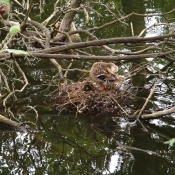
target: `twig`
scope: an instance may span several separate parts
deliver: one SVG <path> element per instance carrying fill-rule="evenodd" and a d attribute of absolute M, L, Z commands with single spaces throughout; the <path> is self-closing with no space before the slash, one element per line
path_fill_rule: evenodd
<path fill-rule="evenodd" d="M 27 87 L 25 86 L 29 85 L 28 80 L 25 74 L 21 68 L 20 67 L 18 63 L 16 62 L 18 61 L 14 61 L 15 64 L 17 68 L 22 75 L 24 79 L 25 83 L 25 85 L 19 90 L 14 90 L 17 92 L 23 92 L 23 90 Z"/>
<path fill-rule="evenodd" d="M 156 56 L 165 58 L 167 60 L 174 62 L 175 62 L 175 59 L 173 57 L 167 58 L 164 57 L 167 55 L 175 53 L 175 51 L 164 52 L 157 54 L 159 53 L 144 54 L 136 55 L 118 56 L 97 56 L 93 55 L 91 56 L 83 55 L 79 55 L 61 54 L 52 54 L 36 52 L 34 51 L 35 52 L 30 52 L 28 53 L 32 55 L 30 56 L 33 56 L 37 58 L 45 58 L 49 59 L 51 58 L 61 60 L 64 58 L 65 59 L 72 60 L 70 59 L 81 60 L 109 60 L 107 61 L 114 60 L 118 61 L 122 60 L 126 60 L 139 59 L 145 58 L 156 57 Z M 4 61 L 8 58 L 9 59 L 11 58 L 10 54 L 6 53 L 2 53 L 4 54 L 0 54 L 0 61 Z M 19 54 L 15 54 L 15 58 L 23 58 L 27 55 Z"/>
<path fill-rule="evenodd" d="M 129 124 L 134 125 L 138 120 L 142 126 L 143 126 L 140 121 L 139 119 L 145 109 L 145 108 L 147 105 L 149 101 L 154 93 L 156 85 L 157 82 L 155 82 L 151 90 L 149 95 L 146 100 L 144 104 L 139 112 L 139 114 L 137 116 L 136 120 L 133 122 Z M 132 116 L 133 118 L 133 115 Z M 131 118 L 131 117 L 130 116 L 130 118 Z"/>
<path fill-rule="evenodd" d="M 132 22 L 130 23 L 132 36 L 134 36 L 134 35 L 133 22 L 132 24 Z"/>
<path fill-rule="evenodd" d="M 29 5 L 29 8 L 27 8 L 27 13 L 26 11 L 25 19 L 23 21 L 21 25 L 21 30 L 23 30 L 26 23 L 29 18 L 30 13 L 31 13 L 34 6 L 34 4 L 32 0 Z"/>
<path fill-rule="evenodd" d="M 63 51 L 73 49 L 81 48 L 85 48 L 93 46 L 99 46 L 111 44 L 128 43 L 135 43 L 144 42 L 151 43 L 156 41 L 157 40 L 165 40 L 163 39 L 175 36 L 175 33 L 170 33 L 172 34 L 166 34 L 161 36 L 147 37 L 136 37 L 138 36 L 132 37 L 120 37 L 112 38 L 97 40 L 83 42 L 70 44 L 63 46 L 57 46 L 53 48 L 45 49 L 46 50 L 36 51 L 38 52 L 47 53 L 51 53 Z M 72 34 L 75 32 L 69 32 Z"/>
<path fill-rule="evenodd" d="M 16 90 L 18 89 L 11 91 L 10 92 L 3 101 L 3 105 L 5 108 L 5 112 L 6 110 L 6 102 L 11 96 L 15 94 L 15 92 L 23 92 L 27 85 L 29 85 L 28 80 L 25 74 L 22 70 L 19 65 L 15 60 L 14 62 L 18 70 L 22 75 L 25 82 L 24 86 L 20 89 Z"/>
<path fill-rule="evenodd" d="M 117 101 L 118 100 L 116 100 L 111 96 L 109 97 L 113 99 L 113 100 L 119 107 L 125 114 L 125 115 L 129 117 L 129 115 L 127 113 L 121 106 Z"/>
<path fill-rule="evenodd" d="M 35 21 L 29 20 L 27 20 L 27 23 L 29 23 L 35 26 L 41 30 L 45 32 L 46 37 L 45 42 L 45 49 L 49 49 L 50 45 L 50 38 L 51 40 L 50 32 L 45 26 Z M 53 63 L 51 64 L 54 64 L 60 74 L 62 74 L 62 68 L 55 59 L 51 59 L 49 60 Z"/>
<path fill-rule="evenodd" d="M 6 88 L 8 92 L 11 92 L 10 88 L 8 84 L 7 78 L 4 74 L 0 68 L 0 73 L 2 77 L 5 84 Z"/>
<path fill-rule="evenodd" d="M 146 153 L 150 155 L 154 155 L 160 157 L 162 157 L 155 152 L 150 150 L 145 150 L 134 147 L 129 146 L 121 144 L 121 143 L 117 141 L 117 144 L 120 146 L 116 148 L 120 150 L 122 150 L 126 149 L 131 150 L 140 151 Z"/>
<path fill-rule="evenodd" d="M 10 114 L 10 116 L 18 122 L 20 123 L 20 122 L 14 115 L 11 111 L 9 107 L 6 112 L 9 114 Z"/>
<path fill-rule="evenodd" d="M 3 116 L 0 114 L 0 122 L 1 122 L 13 128 L 22 132 L 26 132 L 26 130 L 23 126 L 19 126 L 22 124 L 20 123 L 18 123 L 9 119 L 8 118 Z"/>
<path fill-rule="evenodd" d="M 36 124 L 39 118 L 38 111 L 32 106 L 28 106 L 30 105 L 26 106 L 31 109 L 35 112 L 36 116 L 36 120 L 35 124 Z"/>
<path fill-rule="evenodd" d="M 160 111 L 150 114 L 145 114 L 141 115 L 141 118 L 144 119 L 150 119 L 157 118 L 161 116 L 169 115 L 170 114 L 175 113 L 175 107 L 172 107 L 172 108 L 165 110 Z"/>
<path fill-rule="evenodd" d="M 138 120 L 145 109 L 145 108 L 147 105 L 149 101 L 154 93 L 156 85 L 157 82 L 155 82 L 151 90 L 149 95 L 146 100 L 139 113 L 136 120 Z"/>
<path fill-rule="evenodd" d="M 78 71 L 82 72 L 89 73 L 89 70 L 87 70 L 76 68 L 71 68 L 73 69 L 69 69 L 69 71 Z M 63 69 L 63 71 L 66 71 L 68 69 Z"/>
<path fill-rule="evenodd" d="M 54 10 L 52 14 L 46 19 L 44 19 L 46 20 L 41 23 L 46 26 L 51 19 L 56 15 L 59 10 L 58 8 L 57 10 L 57 6 L 60 1 L 61 0 L 57 0 L 54 5 Z"/>

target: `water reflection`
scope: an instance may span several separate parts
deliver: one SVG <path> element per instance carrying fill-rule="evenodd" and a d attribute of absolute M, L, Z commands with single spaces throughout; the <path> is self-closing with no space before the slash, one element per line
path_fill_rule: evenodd
<path fill-rule="evenodd" d="M 162 135 L 167 135 L 166 140 L 175 134 L 170 135 L 165 132 L 163 133 L 159 126 L 151 125 L 148 123 L 143 125 L 150 131 L 148 132 L 143 132 L 142 127 L 137 126 L 130 128 L 127 120 L 113 117 L 113 118 L 92 118 L 88 116 L 76 119 L 72 115 L 65 115 L 43 115 L 40 120 L 37 126 L 38 130 L 34 130 L 28 133 L 5 133 L 1 134 L 1 169 L 3 173 L 12 174 L 20 172 L 24 174 L 58 174 L 56 173 L 62 174 L 69 173 L 74 175 L 76 171 L 79 174 L 104 174 L 116 173 L 121 171 L 125 174 L 131 172 L 138 174 L 154 174 L 160 171 L 159 167 L 161 162 L 164 162 L 164 169 L 162 166 L 161 170 L 162 174 L 165 173 L 167 166 L 172 167 L 171 161 L 168 157 L 175 151 L 166 145 L 162 144 Z M 149 150 L 155 152 L 158 156 L 154 156 L 147 153 L 144 150 Z M 159 138 L 151 137 L 151 134 L 159 134 Z M 170 154 L 167 154 L 165 150 L 169 149 Z M 143 149 L 143 151 L 137 151 L 137 148 Z"/>

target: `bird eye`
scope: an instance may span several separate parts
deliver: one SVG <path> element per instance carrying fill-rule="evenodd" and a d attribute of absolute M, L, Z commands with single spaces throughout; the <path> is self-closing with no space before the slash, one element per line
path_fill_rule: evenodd
<path fill-rule="evenodd" d="M 103 74 L 101 74 L 96 77 L 102 80 L 105 80 L 106 78 L 107 77 Z"/>

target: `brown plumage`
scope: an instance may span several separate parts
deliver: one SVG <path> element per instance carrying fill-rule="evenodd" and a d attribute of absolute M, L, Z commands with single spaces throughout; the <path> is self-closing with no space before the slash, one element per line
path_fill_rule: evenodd
<path fill-rule="evenodd" d="M 4 3 L 0 3 L 0 15 L 3 16 L 8 14 L 10 10 L 10 6 Z"/>
<path fill-rule="evenodd" d="M 116 64 L 110 63 L 101 62 L 97 62 L 95 63 L 94 63 L 90 70 L 90 79 L 96 83 L 100 85 L 107 86 L 105 85 L 117 84 L 121 84 L 125 81 L 125 77 L 123 76 L 121 76 L 117 74 L 118 72 L 118 66 L 114 65 Z"/>

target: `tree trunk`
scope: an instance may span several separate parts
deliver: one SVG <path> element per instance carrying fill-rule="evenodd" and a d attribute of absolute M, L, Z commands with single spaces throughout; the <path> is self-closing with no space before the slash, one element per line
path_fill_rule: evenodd
<path fill-rule="evenodd" d="M 71 25 L 75 16 L 77 12 L 76 8 L 80 7 L 80 6 L 82 2 L 82 0 L 72 0 L 70 6 L 71 11 L 65 14 L 65 15 L 61 23 L 59 30 L 63 32 L 69 32 L 71 29 Z M 54 41 L 64 41 L 66 37 L 64 34 L 61 34 L 59 33 L 55 36 Z"/>

